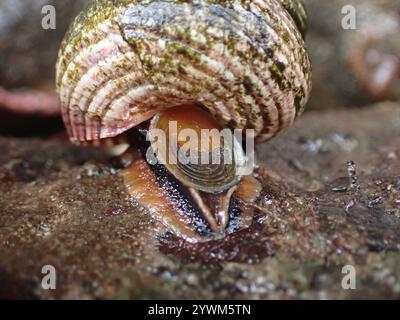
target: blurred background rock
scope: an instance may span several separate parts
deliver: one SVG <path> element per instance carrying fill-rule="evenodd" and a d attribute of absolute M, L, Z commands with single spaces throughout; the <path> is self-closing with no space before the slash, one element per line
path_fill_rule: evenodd
<path fill-rule="evenodd" d="M 15 97 L 29 89 L 34 89 L 44 93 L 54 94 L 54 88 L 55 64 L 57 57 L 58 48 L 71 21 L 91 0 L 0 0 L 0 96 L 4 88 L 12 90 L 11 93 L 16 93 Z M 1 100 L 5 97 L 0 97 L 0 135 L 25 136 L 47 136 L 63 130 L 61 119 L 57 115 L 47 119 L 37 115 L 20 114 L 12 111 L 8 108 L 1 108 Z M 53 5 L 56 11 L 56 29 L 43 30 L 42 25 L 42 20 L 44 16 L 41 9 L 46 5 Z"/>
<path fill-rule="evenodd" d="M 312 99 L 309 103 L 309 109 L 334 108 L 365 105 L 378 100 L 399 99 L 400 95 L 399 85 L 400 29 L 400 1 L 396 0 L 331 0 L 327 1 L 315 0 L 305 0 L 309 15 L 309 31 L 307 37 L 308 48 L 313 62 L 313 74 L 314 78 Z M 356 14 L 356 30 L 345 30 L 342 26 L 342 20 L 345 16 L 342 12 L 342 8 L 349 5 L 354 6 Z"/>
<path fill-rule="evenodd" d="M 90 0 L 1 0 L 0 3 L 0 86 L 11 87 L 20 87 L 24 86 L 37 87 L 51 81 L 54 77 L 54 67 L 59 46 L 68 26 L 71 21 L 84 6 L 90 2 Z M 56 10 L 56 29 L 43 30 L 42 26 L 42 20 L 44 16 L 42 13 L 42 7 L 49 4 L 54 6 Z"/>

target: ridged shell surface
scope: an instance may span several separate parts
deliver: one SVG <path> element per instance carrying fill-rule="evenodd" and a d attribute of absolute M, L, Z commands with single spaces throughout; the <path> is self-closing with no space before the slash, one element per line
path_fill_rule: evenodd
<path fill-rule="evenodd" d="M 305 31 L 306 25 L 304 6 L 300 0 L 216 0 L 170 1 L 98 0 L 78 16 L 72 25 L 61 47 L 57 64 L 57 86 L 62 108 L 62 115 L 71 139 L 82 142 L 115 136 L 151 118 L 158 112 L 166 108 L 193 103 L 201 103 L 220 123 L 235 128 L 254 129 L 258 141 L 270 139 L 291 124 L 302 111 L 309 97 L 311 86 L 311 66 L 302 35 Z"/>

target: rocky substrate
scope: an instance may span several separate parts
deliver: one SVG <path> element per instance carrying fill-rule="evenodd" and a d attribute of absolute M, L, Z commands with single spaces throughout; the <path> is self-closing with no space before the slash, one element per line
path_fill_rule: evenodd
<path fill-rule="evenodd" d="M 223 239 L 201 244 L 189 244 L 170 233 L 130 199 L 115 164 L 97 149 L 77 147 L 58 137 L 50 139 L 0 138 L 0 298 L 113 298 L 166 299 L 229 298 L 239 299 L 296 298 L 400 298 L 400 107 L 394 103 L 383 103 L 363 109 L 314 111 L 307 113 L 286 134 L 258 147 L 263 189 L 252 226 Z M 343 290 L 342 285 L 342 267 L 348 263 L 356 268 L 357 290 Z M 57 290 L 42 290 L 43 265 L 54 265 L 57 272 Z"/>

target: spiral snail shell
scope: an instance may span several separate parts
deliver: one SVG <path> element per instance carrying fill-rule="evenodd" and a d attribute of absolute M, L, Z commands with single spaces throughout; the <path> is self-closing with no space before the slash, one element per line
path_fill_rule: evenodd
<path fill-rule="evenodd" d="M 97 0 L 77 17 L 62 43 L 56 68 L 56 81 L 62 108 L 62 115 L 71 140 L 77 142 L 94 141 L 117 136 L 141 125 L 160 127 L 172 117 L 185 126 L 215 122 L 212 126 L 216 128 L 253 129 L 256 141 L 268 140 L 292 124 L 298 114 L 302 113 L 311 91 L 311 67 L 303 38 L 306 28 L 306 14 L 302 0 L 194 0 L 190 1 L 168 0 Z M 190 192 L 183 191 L 182 197 L 192 197 L 205 218 L 198 224 L 205 234 L 208 224 L 212 231 L 228 228 L 232 200 L 242 181 L 250 183 L 225 166 L 220 166 L 218 178 L 223 171 L 227 178 L 219 186 L 212 176 L 205 183 L 201 178 L 209 176 L 204 167 L 194 172 L 183 166 L 165 166 L 164 171 Z M 171 210 L 155 206 L 152 198 L 155 214 L 171 217 L 167 222 L 183 235 L 194 234 L 187 225 L 196 220 L 185 217 L 185 212 L 175 219 Z M 125 178 L 133 193 L 146 203 L 142 192 L 135 192 L 142 181 L 132 170 Z M 165 196 L 159 181 L 155 179 L 161 197 Z M 139 161 L 137 165 L 144 171 L 143 163 Z M 245 157 L 239 151 L 238 158 Z"/>

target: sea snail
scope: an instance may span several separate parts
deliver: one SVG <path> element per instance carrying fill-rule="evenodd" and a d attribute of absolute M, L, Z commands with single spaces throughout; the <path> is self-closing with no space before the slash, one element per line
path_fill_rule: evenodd
<path fill-rule="evenodd" d="M 252 175 L 243 176 L 238 173 L 237 166 L 246 156 L 241 145 L 237 152 L 238 139 L 231 144 L 220 144 L 220 152 L 227 150 L 235 154 L 234 161 L 214 165 L 178 163 L 152 164 L 145 160 L 143 146 L 154 147 L 154 141 L 147 142 L 144 135 L 155 128 L 167 131 L 172 120 L 177 123 L 178 133 L 191 127 L 196 133 L 204 129 L 236 129 L 251 130 L 257 142 L 266 141 L 291 125 L 297 116 L 301 114 L 309 97 L 311 88 L 311 66 L 304 42 L 306 27 L 306 13 L 302 0 L 96 0 L 76 18 L 62 43 L 56 68 L 56 78 L 63 119 L 72 141 L 81 143 L 119 137 L 124 134 L 134 146 L 129 149 L 133 156 L 131 166 L 123 171 L 123 177 L 131 195 L 169 229 L 189 241 L 200 241 L 217 238 L 246 225 L 248 211 L 244 203 L 254 201 L 261 186 Z M 167 144 L 177 143 L 182 147 L 176 132 L 168 140 Z M 210 154 L 210 149 L 199 147 L 197 155 Z"/>

